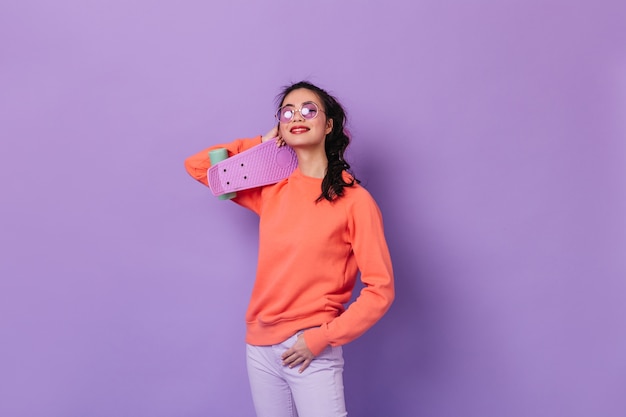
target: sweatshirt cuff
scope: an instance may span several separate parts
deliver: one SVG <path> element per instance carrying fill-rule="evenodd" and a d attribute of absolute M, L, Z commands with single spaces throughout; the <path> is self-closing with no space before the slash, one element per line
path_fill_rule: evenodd
<path fill-rule="evenodd" d="M 305 342 L 310 351 L 317 357 L 329 344 L 329 342 L 325 336 L 321 327 L 317 327 L 312 329 L 306 330 L 303 334 Z"/>

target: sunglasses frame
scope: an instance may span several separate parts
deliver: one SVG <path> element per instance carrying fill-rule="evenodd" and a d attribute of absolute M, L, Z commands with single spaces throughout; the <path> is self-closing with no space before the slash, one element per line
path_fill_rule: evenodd
<path fill-rule="evenodd" d="M 312 120 L 316 118 L 319 112 L 324 110 L 320 110 L 318 105 L 313 101 L 303 103 L 299 109 L 295 108 L 295 106 L 291 105 L 284 105 L 278 109 L 274 116 L 279 122 L 284 123 L 288 123 L 292 121 L 295 116 L 296 112 L 300 113 L 303 119 L 308 120 Z M 315 109 L 315 114 L 311 117 L 307 117 L 308 113 L 306 115 L 302 113 L 302 109 L 308 105 L 312 105 Z M 292 116 L 288 119 L 283 120 L 282 113 L 284 108 L 293 108 L 293 112 Z"/>

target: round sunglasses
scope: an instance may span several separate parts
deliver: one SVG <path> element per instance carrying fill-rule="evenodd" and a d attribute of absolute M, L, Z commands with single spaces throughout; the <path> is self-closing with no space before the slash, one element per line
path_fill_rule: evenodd
<path fill-rule="evenodd" d="M 291 121 L 295 116 L 296 112 L 299 112 L 303 119 L 308 120 L 314 119 L 318 115 L 319 109 L 317 105 L 313 102 L 307 102 L 303 103 L 300 109 L 296 109 L 294 105 L 287 105 L 280 107 L 274 116 L 282 123 L 287 123 Z"/>

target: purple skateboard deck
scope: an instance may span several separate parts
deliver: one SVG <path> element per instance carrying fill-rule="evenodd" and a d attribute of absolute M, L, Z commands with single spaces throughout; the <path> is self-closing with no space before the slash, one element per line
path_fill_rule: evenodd
<path fill-rule="evenodd" d="M 215 196 L 219 196 L 237 191 L 275 183 L 289 176 L 297 166 L 297 158 L 293 149 L 287 146 L 277 147 L 275 140 L 270 140 L 231 157 L 223 160 L 210 167 L 207 174 L 210 189 Z"/>

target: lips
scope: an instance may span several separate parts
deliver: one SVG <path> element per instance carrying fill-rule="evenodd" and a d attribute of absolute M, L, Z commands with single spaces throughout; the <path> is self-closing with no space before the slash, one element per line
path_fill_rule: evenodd
<path fill-rule="evenodd" d="M 310 129 L 304 126 L 295 126 L 290 129 L 290 133 L 295 134 L 299 134 L 304 133 L 310 130 Z"/>

